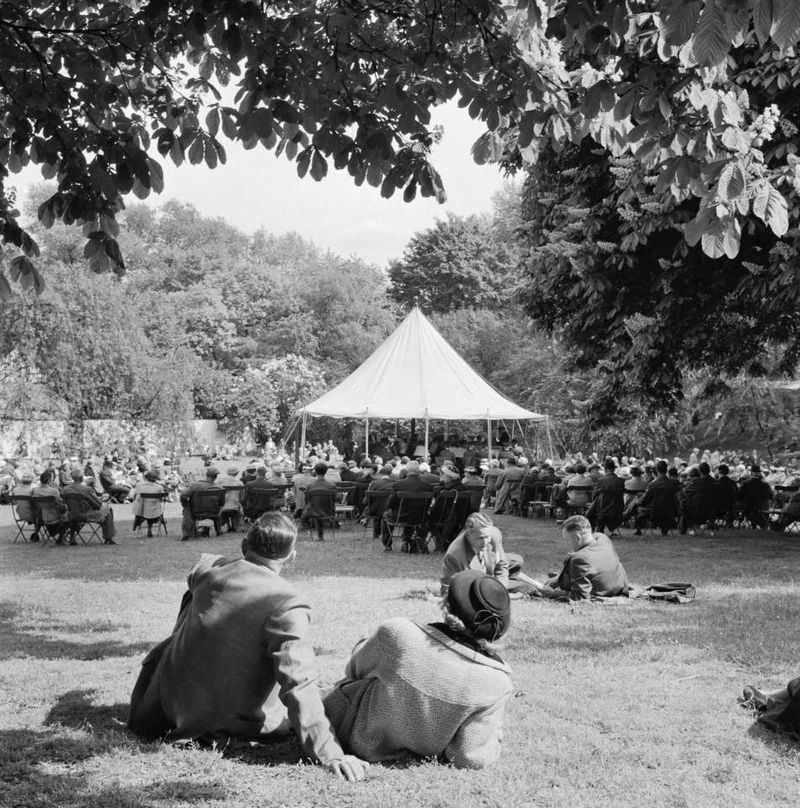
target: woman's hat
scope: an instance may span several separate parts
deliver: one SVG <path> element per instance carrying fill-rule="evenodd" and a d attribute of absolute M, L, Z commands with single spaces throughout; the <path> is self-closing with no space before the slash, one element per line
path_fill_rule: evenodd
<path fill-rule="evenodd" d="M 452 614 L 461 619 L 472 636 L 494 642 L 505 634 L 510 624 L 511 614 L 509 594 L 501 582 L 479 570 L 465 570 L 455 574 L 451 579 L 447 597 L 447 605 Z"/>

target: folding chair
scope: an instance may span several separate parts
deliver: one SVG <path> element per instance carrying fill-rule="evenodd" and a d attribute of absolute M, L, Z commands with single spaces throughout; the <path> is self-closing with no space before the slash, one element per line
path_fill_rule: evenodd
<path fill-rule="evenodd" d="M 84 545 L 88 544 L 95 538 L 100 544 L 104 542 L 101 522 L 87 521 L 83 516 L 83 499 L 79 494 L 67 493 L 61 495 L 66 506 L 69 529 L 70 543 L 74 542 L 79 537 Z M 88 539 L 84 534 L 84 529 L 89 531 Z"/>
<path fill-rule="evenodd" d="M 532 517 L 540 512 L 543 517 L 549 509 L 551 518 L 554 510 L 551 500 L 553 488 L 552 484 L 538 482 L 535 486 L 534 498 L 529 503 L 529 512 Z"/>
<path fill-rule="evenodd" d="M 384 513 L 391 493 L 391 489 L 380 489 L 382 490 L 366 491 L 363 504 L 364 508 L 364 530 L 361 538 L 366 538 L 368 534 L 368 528 L 372 519 L 373 524 L 380 525 Z M 379 537 L 380 531 L 378 535 L 373 538 Z"/>
<path fill-rule="evenodd" d="M 239 528 L 242 515 L 242 503 L 244 492 L 244 487 L 240 485 L 227 485 L 223 487 L 225 494 L 225 501 L 220 513 L 220 517 L 223 525 L 227 524 L 229 532 L 235 532 Z"/>
<path fill-rule="evenodd" d="M 353 503 L 353 497 L 356 491 L 356 486 L 355 482 L 343 481 L 335 483 L 337 492 L 335 510 L 336 516 L 345 519 L 352 520 L 355 512 L 355 507 Z"/>
<path fill-rule="evenodd" d="M 330 526 L 335 540 L 336 533 L 336 519 L 337 491 L 310 491 L 306 490 L 306 507 L 304 511 L 303 520 L 309 528 L 310 533 L 312 528 L 316 529 L 318 538 L 322 541 L 325 537 L 324 530 L 326 521 Z"/>
<path fill-rule="evenodd" d="M 280 493 L 278 488 L 273 487 L 267 488 L 250 488 L 246 487 L 243 508 L 246 519 L 253 521 L 259 518 L 262 514 L 275 509 L 275 498 Z"/>
<path fill-rule="evenodd" d="M 13 519 L 18 532 L 12 542 L 15 543 L 22 537 L 23 542 L 27 542 L 37 533 L 36 516 L 35 506 L 31 495 L 14 495 L 12 494 L 10 498 Z M 19 505 L 23 504 L 23 509 L 30 513 L 31 519 L 23 518 L 19 512 Z"/>
<path fill-rule="evenodd" d="M 584 515 L 592 499 L 594 488 L 593 486 L 567 486 L 566 492 L 567 500 L 564 508 L 566 516 L 577 515 Z M 574 494 L 574 499 L 570 501 L 570 494 Z"/>
<path fill-rule="evenodd" d="M 536 499 L 537 489 L 537 485 L 535 482 L 523 481 L 520 487 L 520 510 L 522 515 L 527 517 L 531 515 L 532 511 L 531 505 Z"/>
<path fill-rule="evenodd" d="M 194 535 L 198 534 L 199 521 L 211 521 L 217 536 L 221 536 L 220 519 L 220 512 L 224 504 L 225 494 L 224 489 L 217 487 L 212 487 L 195 492 L 190 501 L 190 512 L 194 521 Z"/>
<path fill-rule="evenodd" d="M 33 496 L 33 502 L 40 526 L 39 536 L 42 547 L 50 540 L 61 543 L 68 528 L 68 523 L 59 509 L 57 496 Z"/>
<path fill-rule="evenodd" d="M 393 520 L 383 518 L 390 529 L 390 542 L 394 539 L 395 532 L 398 527 L 403 528 L 404 545 L 408 545 L 409 552 L 415 545 L 421 552 L 429 552 L 424 540 L 427 533 L 428 508 L 434 497 L 434 492 L 397 491 L 398 504 L 397 513 Z"/>
<path fill-rule="evenodd" d="M 427 550 L 438 550 L 444 553 L 449 542 L 445 538 L 450 534 L 455 518 L 455 512 L 458 494 L 457 490 L 447 490 L 439 493 L 430 507 L 428 528 L 430 536 L 426 546 Z M 432 540 L 433 548 L 430 546 Z"/>
<path fill-rule="evenodd" d="M 146 516 L 142 515 L 142 520 L 136 528 L 136 538 L 140 538 L 141 531 L 147 524 L 148 532 L 152 531 L 153 522 L 157 524 L 156 537 L 160 536 L 162 526 L 163 526 L 165 535 L 169 535 L 166 522 L 164 518 L 164 505 L 169 495 L 167 492 L 162 493 L 156 492 L 142 492 L 138 494 L 140 499 L 144 501 L 142 508 L 143 513 L 154 513 L 148 507 L 148 503 L 154 503 L 153 508 L 157 502 L 159 513 L 155 516 Z"/>

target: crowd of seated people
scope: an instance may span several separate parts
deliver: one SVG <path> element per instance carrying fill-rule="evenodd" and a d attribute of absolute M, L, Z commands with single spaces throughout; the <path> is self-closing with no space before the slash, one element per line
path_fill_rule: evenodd
<path fill-rule="evenodd" d="M 521 454 L 502 460 L 483 461 L 482 473 L 486 486 L 486 504 L 494 504 L 494 513 L 531 514 L 535 505 L 561 522 L 572 514 L 586 514 L 595 530 L 614 533 L 622 524 L 630 524 L 638 535 L 645 526 L 651 526 L 665 533 L 674 528 L 691 535 L 698 526 L 746 524 L 754 528 L 785 529 L 800 519 L 800 470 L 793 466 L 771 466 L 766 470 L 754 459 L 726 456 L 714 452 L 717 466 L 707 462 L 711 453 L 699 454 L 693 451 L 689 461 L 678 458 L 641 461 L 631 457 L 605 457 L 576 455 L 559 461 L 530 462 Z"/>

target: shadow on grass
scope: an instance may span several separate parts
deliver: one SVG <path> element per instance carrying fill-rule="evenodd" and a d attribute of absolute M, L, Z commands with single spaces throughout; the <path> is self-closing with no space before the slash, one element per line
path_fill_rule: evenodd
<path fill-rule="evenodd" d="M 796 737 L 789 733 L 785 733 L 770 727 L 754 720 L 754 722 L 747 732 L 749 736 L 761 742 L 773 752 L 783 757 L 796 760 L 800 747 L 800 738 Z"/>
<path fill-rule="evenodd" d="M 21 729 L 0 731 L 0 796 L 2 804 L 22 808 L 32 808 L 44 805 L 68 805 L 73 808 L 155 808 L 165 801 L 185 803 L 227 800 L 228 794 L 225 789 L 214 783 L 192 781 L 185 778 L 157 780 L 145 786 L 115 783 L 98 788 L 79 767 L 82 762 L 129 745 L 119 735 L 115 744 L 106 737 L 73 737 L 58 729 L 35 731 Z M 65 767 L 63 771 L 53 771 L 58 766 Z"/>
<path fill-rule="evenodd" d="M 128 703 L 120 703 L 113 705 L 95 705 L 91 698 L 95 690 L 72 690 L 60 695 L 44 719 L 45 726 L 58 725 L 75 729 L 89 729 L 96 737 L 128 730 L 124 728 L 128 712 Z"/>
<path fill-rule="evenodd" d="M 113 630 L 113 624 L 88 620 L 86 624 L 59 624 L 56 619 L 49 625 L 29 623 L 24 621 L 25 611 L 8 603 L 0 605 L 0 661 L 24 657 L 50 660 L 63 659 L 89 660 L 142 654 L 149 650 L 151 642 L 123 643 L 111 639 L 85 643 L 55 638 L 47 635 L 59 632 L 84 632 L 97 633 Z"/>

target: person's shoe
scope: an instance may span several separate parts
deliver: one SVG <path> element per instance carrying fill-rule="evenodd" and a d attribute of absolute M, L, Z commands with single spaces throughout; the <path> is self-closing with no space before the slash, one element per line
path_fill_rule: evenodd
<path fill-rule="evenodd" d="M 383 551 L 384 552 L 392 552 L 392 547 L 390 546 L 384 546 Z"/>
<path fill-rule="evenodd" d="M 188 536 L 182 536 L 181 539 L 181 541 L 187 541 L 191 538 Z"/>
<path fill-rule="evenodd" d="M 76 539 L 75 538 L 71 538 L 69 541 L 69 545 L 72 546 L 76 546 L 78 543 Z"/>
<path fill-rule="evenodd" d="M 115 545 L 117 544 L 113 539 L 109 538 L 110 539 L 107 539 L 103 542 L 107 545 Z"/>
<path fill-rule="evenodd" d="M 146 535 L 149 538 L 153 538 L 154 536 L 154 534 L 150 531 L 148 531 Z"/>
<path fill-rule="evenodd" d="M 29 541 L 33 543 L 35 543 L 39 542 L 39 536 L 36 534 L 34 534 L 30 537 Z"/>
<path fill-rule="evenodd" d="M 640 536 L 642 535 L 642 531 L 640 529 L 636 529 L 633 534 L 635 536 Z"/>

